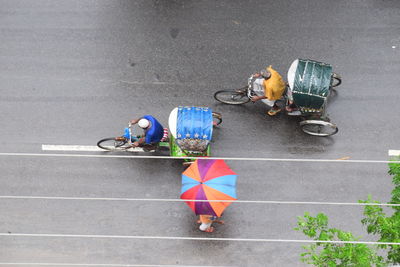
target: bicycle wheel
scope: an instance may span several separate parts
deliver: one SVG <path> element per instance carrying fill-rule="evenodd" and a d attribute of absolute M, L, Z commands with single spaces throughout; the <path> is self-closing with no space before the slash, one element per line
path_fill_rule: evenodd
<path fill-rule="evenodd" d="M 332 75 L 333 82 L 332 83 L 332 87 L 336 87 L 340 85 L 342 82 L 341 76 L 338 74 L 333 72 Z"/>
<path fill-rule="evenodd" d="M 132 147 L 127 141 L 126 139 L 122 141 L 118 140 L 115 139 L 117 138 L 112 137 L 114 138 L 106 138 L 99 141 L 98 140 L 97 146 L 102 149 L 110 151 L 118 151 L 125 150 Z"/>
<path fill-rule="evenodd" d="M 212 112 L 213 120 L 213 125 L 218 125 L 222 123 L 222 117 L 221 113 L 216 112 Z"/>
<path fill-rule="evenodd" d="M 322 136 L 329 136 L 337 133 L 338 129 L 336 125 L 332 123 L 326 121 L 318 120 L 305 120 L 300 122 L 300 126 L 303 132 L 304 132 L 311 135 L 324 137 Z"/>
<path fill-rule="evenodd" d="M 243 104 L 249 102 L 250 100 L 247 95 L 248 86 L 242 88 L 238 89 L 228 90 L 222 90 L 218 91 L 214 94 L 214 98 L 218 101 L 222 103 L 228 104 L 235 105 Z"/>

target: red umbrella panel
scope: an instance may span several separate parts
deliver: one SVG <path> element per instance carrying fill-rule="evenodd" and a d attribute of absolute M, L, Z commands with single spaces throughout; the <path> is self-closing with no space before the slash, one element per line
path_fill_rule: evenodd
<path fill-rule="evenodd" d="M 236 192 L 236 184 L 237 174 L 233 172 L 223 160 L 197 159 L 192 165 L 183 172 L 182 177 L 181 199 L 194 200 L 204 200 L 200 202 L 189 201 L 185 203 L 194 211 L 196 215 L 211 215 L 220 217 L 226 207 L 230 205 L 233 202 L 228 202 L 206 201 L 209 200 L 228 200 L 232 201 L 237 199 Z"/>

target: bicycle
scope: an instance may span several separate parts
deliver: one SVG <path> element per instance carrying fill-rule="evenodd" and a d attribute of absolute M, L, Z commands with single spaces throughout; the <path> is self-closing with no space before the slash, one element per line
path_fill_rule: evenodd
<path fill-rule="evenodd" d="M 140 138 L 145 137 L 142 135 L 132 135 L 132 125 L 130 122 L 125 129 L 125 133 L 123 136 L 104 138 L 97 142 L 97 146 L 102 149 L 109 151 L 120 151 L 143 152 L 154 152 L 160 148 L 166 148 L 171 149 L 170 138 L 168 129 L 164 127 L 164 135 L 160 142 L 153 144 L 147 144 L 137 147 L 133 145 L 134 142 L 139 141 Z M 222 123 L 222 115 L 217 112 L 212 112 L 213 121 L 213 125 L 218 125 Z"/>
<path fill-rule="evenodd" d="M 326 104 L 330 91 L 340 85 L 343 82 L 339 74 L 332 72 L 332 67 L 328 64 L 323 63 L 311 60 L 296 59 L 292 64 L 288 73 L 288 78 L 289 84 L 285 90 L 292 90 L 295 104 L 299 107 L 293 111 L 287 111 L 287 115 L 294 116 L 300 116 L 302 120 L 300 124 L 302 131 L 308 134 L 318 136 L 329 136 L 338 133 L 338 127 L 330 121 L 326 114 Z M 239 105 L 248 103 L 255 94 L 252 88 L 254 78 L 252 74 L 248 79 L 248 85 L 237 89 L 220 90 L 214 93 L 214 98 L 221 103 L 233 105 Z M 289 102 L 286 92 L 279 101 L 284 101 L 287 107 Z M 320 77 L 330 77 L 329 81 Z M 314 72 L 319 71 L 318 75 Z M 302 72 L 298 71 L 298 67 Z"/>

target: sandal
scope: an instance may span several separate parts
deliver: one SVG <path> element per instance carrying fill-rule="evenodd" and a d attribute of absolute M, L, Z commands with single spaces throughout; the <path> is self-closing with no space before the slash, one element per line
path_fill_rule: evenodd
<path fill-rule="evenodd" d="M 210 227 L 206 229 L 205 232 L 212 233 L 214 231 L 214 227 Z"/>
<path fill-rule="evenodd" d="M 272 109 L 267 112 L 268 115 L 273 116 L 274 116 L 282 110 L 279 108 L 277 109 Z"/>

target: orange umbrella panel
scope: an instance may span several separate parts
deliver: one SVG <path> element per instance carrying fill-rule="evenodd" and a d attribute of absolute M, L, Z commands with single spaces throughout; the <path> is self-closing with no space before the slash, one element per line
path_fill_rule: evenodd
<path fill-rule="evenodd" d="M 197 214 L 206 214 L 216 216 L 221 216 L 226 207 L 230 205 L 232 202 L 216 201 L 209 201 L 212 200 L 227 200 L 232 201 L 237 199 L 236 192 L 236 182 L 237 176 L 227 165 L 223 160 L 217 160 L 197 159 L 182 175 L 182 182 L 181 199 L 194 200 L 186 202 L 193 211 Z"/>

